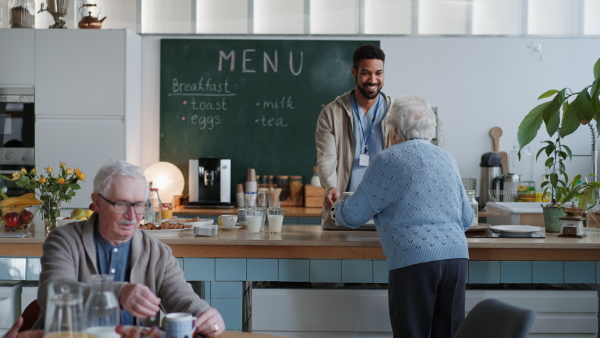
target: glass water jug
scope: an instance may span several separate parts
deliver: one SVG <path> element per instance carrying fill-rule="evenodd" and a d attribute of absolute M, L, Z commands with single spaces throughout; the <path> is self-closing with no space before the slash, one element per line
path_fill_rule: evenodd
<path fill-rule="evenodd" d="M 49 283 L 48 290 L 45 320 L 44 331 L 44 337 L 60 337 L 81 338 L 85 338 L 84 313 L 82 290 L 81 284 L 74 281 L 66 280 L 57 280 Z"/>
<path fill-rule="evenodd" d="M 113 332 L 119 324 L 120 320 L 120 305 L 113 291 L 113 284 L 114 276 L 105 274 L 101 275 L 92 275 L 92 286 L 91 293 L 85 305 L 87 333 L 106 330 L 104 331 Z"/>

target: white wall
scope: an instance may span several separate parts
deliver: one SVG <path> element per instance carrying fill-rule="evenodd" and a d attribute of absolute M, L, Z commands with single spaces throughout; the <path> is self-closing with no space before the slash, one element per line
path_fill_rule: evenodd
<path fill-rule="evenodd" d="M 382 49 L 386 52 L 386 80 L 383 91 L 393 97 L 405 94 L 421 95 L 437 108 L 441 122 L 440 146 L 448 151 L 456 158 L 462 176 L 480 178 L 479 162 L 482 154 L 492 151 L 492 142 L 488 132 L 492 127 L 499 126 L 505 131 L 500 140 L 500 150 L 510 152 L 517 143 L 516 132 L 521 119 L 538 104 L 537 97 L 548 89 L 561 89 L 565 87 L 578 91 L 593 81 L 592 67 L 600 55 L 600 38 L 454 37 L 362 37 L 353 38 L 380 40 Z M 159 160 L 159 76 L 160 66 L 159 43 L 162 36 L 144 36 L 142 43 L 142 80 L 143 142 L 142 169 Z M 581 128 L 575 134 L 567 137 L 567 143 L 576 154 L 590 154 L 590 134 L 588 128 Z M 579 173 L 585 176 L 591 173 L 591 162 L 589 157 L 578 157 L 567 168 L 570 176 Z M 540 43 L 544 54 L 544 61 L 536 61 L 531 43 Z M 537 153 L 539 142 L 550 138 L 542 130 L 532 144 L 532 153 Z M 538 183 L 543 172 L 543 159 L 535 163 L 534 177 Z M 318 37 L 318 39 L 353 39 L 345 37 Z M 286 37 L 256 37 L 251 38 L 282 39 Z M 183 36 L 168 36 L 176 39 Z"/>

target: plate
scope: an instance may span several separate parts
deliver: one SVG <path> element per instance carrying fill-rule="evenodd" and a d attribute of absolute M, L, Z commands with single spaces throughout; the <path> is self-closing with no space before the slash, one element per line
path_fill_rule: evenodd
<path fill-rule="evenodd" d="M 221 226 L 220 225 L 219 230 L 228 231 L 236 231 L 241 228 L 242 228 L 242 226 L 238 226 L 228 227 Z"/>
<path fill-rule="evenodd" d="M 194 219 L 188 219 L 176 217 L 173 217 L 175 218 L 164 220 L 162 222 L 169 221 L 173 223 L 182 223 L 188 225 L 188 224 L 192 226 L 193 227 L 208 226 L 213 224 L 215 220 L 211 219 L 201 219 L 198 221 L 191 221 Z"/>
<path fill-rule="evenodd" d="M 483 224 L 478 224 L 478 226 L 476 227 L 472 227 L 468 229 L 467 228 L 467 232 L 477 232 L 486 231 L 489 227 L 490 229 L 490 224 L 486 224 L 482 223 Z"/>
<path fill-rule="evenodd" d="M 184 231 L 191 230 L 194 228 L 186 228 L 184 229 L 171 229 L 151 230 L 142 230 L 144 231 L 150 235 L 155 236 L 168 236 L 177 235 Z"/>
<path fill-rule="evenodd" d="M 531 233 L 540 231 L 542 228 L 538 226 L 518 225 L 498 225 L 496 226 L 490 226 L 490 230 L 491 229 L 495 231 L 511 233 Z"/>

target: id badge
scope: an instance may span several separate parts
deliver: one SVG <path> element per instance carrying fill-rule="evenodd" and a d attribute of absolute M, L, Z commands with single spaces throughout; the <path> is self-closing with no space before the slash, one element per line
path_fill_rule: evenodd
<path fill-rule="evenodd" d="M 368 166 L 369 164 L 369 155 L 365 154 L 361 154 L 359 158 L 359 165 L 362 166 Z"/>

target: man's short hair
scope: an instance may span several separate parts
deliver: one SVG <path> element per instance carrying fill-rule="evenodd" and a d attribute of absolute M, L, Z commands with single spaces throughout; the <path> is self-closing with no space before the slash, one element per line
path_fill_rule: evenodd
<path fill-rule="evenodd" d="M 359 47 L 354 51 L 353 58 L 353 67 L 358 70 L 359 63 L 363 60 L 368 59 L 376 59 L 381 60 L 385 63 L 385 55 L 383 51 L 377 45 L 371 44 L 367 44 Z"/>
<path fill-rule="evenodd" d="M 122 160 L 111 160 L 99 169 L 94 179 L 94 193 L 96 193 L 105 196 L 111 186 L 115 176 L 129 177 L 133 177 L 146 179 L 140 167 L 128 163 Z"/>

